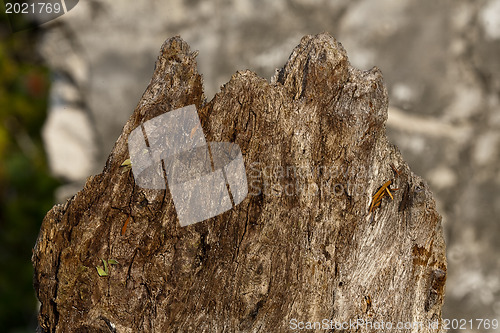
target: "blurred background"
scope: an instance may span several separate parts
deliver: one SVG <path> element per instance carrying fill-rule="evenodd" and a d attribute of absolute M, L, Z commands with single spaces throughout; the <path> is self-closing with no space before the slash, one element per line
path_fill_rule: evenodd
<path fill-rule="evenodd" d="M 32 285 L 31 253 L 43 217 L 53 204 L 63 202 L 79 190 L 88 176 L 100 172 L 111 149 L 149 82 L 160 47 L 167 38 L 178 34 L 195 50 L 199 50 L 198 65 L 203 77 L 208 101 L 237 70 L 249 69 L 268 79 L 283 65 L 302 36 L 327 31 L 343 44 L 353 66 L 364 70 L 376 66 L 382 70 L 390 99 L 387 127 L 389 138 L 400 150 L 413 171 L 427 180 L 435 196 L 443 222 L 447 244 L 448 276 L 443 317 L 451 319 L 500 319 L 500 0 L 260 0 L 118 1 L 88 0 L 80 2 L 66 14 L 46 23 L 43 17 L 30 17 L 32 28 L 12 33 L 3 9 L 0 24 L 0 325 L 5 332 L 31 332 L 35 331 L 37 303 Z M 476 327 L 469 332 L 494 332 Z"/>

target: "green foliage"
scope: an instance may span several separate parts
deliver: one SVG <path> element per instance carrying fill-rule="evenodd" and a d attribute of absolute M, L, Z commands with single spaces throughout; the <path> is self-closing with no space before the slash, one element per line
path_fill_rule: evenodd
<path fill-rule="evenodd" d="M 97 270 L 99 276 L 103 277 L 104 276 L 108 276 L 110 272 L 108 264 L 111 265 L 117 265 L 118 263 L 115 259 L 111 259 L 107 260 L 101 259 L 103 263 L 104 269 L 98 266 L 96 266 L 96 270 Z"/>
<path fill-rule="evenodd" d="M 0 265 L 0 326 L 2 332 L 22 332 L 35 331 L 37 303 L 32 283 L 33 271 L 31 261 L 31 254 L 44 216 L 54 203 L 53 193 L 59 183 L 50 176 L 40 135 L 40 131 L 46 116 L 47 98 L 49 87 L 49 71 L 39 64 L 34 48 L 36 31 L 23 31 L 7 36 L 5 19 L 0 17 L 0 101 Z"/>

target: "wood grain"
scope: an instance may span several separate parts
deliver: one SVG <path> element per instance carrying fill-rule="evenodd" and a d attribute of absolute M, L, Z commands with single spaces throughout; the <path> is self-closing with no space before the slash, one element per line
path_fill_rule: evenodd
<path fill-rule="evenodd" d="M 201 74 L 197 73 L 196 55 L 180 37 L 171 38 L 163 44 L 152 79 L 114 147 L 101 174 L 89 178 L 83 189 L 66 203 L 52 208 L 44 219 L 33 255 L 35 289 L 41 304 L 39 319 L 40 330 L 47 332 L 109 332 L 111 326 L 118 332 L 290 332 L 291 323 L 330 320 L 335 323 L 363 320 L 391 323 L 423 322 L 421 327 L 400 332 L 442 332 L 428 327 L 430 322 L 440 321 L 446 275 L 445 247 L 440 217 L 427 184 L 410 170 L 396 147 L 388 142 L 385 131 L 388 99 L 381 72 L 376 68 L 363 72 L 350 66 L 345 50 L 331 35 L 325 33 L 302 38 L 285 65 L 270 82 L 249 71 L 236 72 L 210 102 L 204 100 Z M 247 172 L 249 196 L 235 208 L 208 220 L 182 228 L 179 224 L 169 190 L 147 190 L 136 186 L 132 172 L 121 173 L 120 164 L 128 158 L 127 141 L 129 133 L 140 124 L 161 114 L 191 104 L 197 107 L 207 141 L 234 142 L 241 148 Z M 402 189 L 377 209 L 370 224 L 371 197 L 384 182 L 394 178 L 394 187 Z M 118 260 L 108 277 L 99 277 L 95 269 L 102 258 Z M 134 218 L 133 226 L 122 238 L 123 212 L 112 207 L 124 207 Z M 400 173 L 395 179 L 390 163 L 398 166 Z M 372 332 L 376 330 L 361 326 L 356 332 Z"/>

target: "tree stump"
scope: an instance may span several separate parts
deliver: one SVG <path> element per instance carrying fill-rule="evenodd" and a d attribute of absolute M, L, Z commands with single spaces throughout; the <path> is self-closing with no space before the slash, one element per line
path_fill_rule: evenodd
<path fill-rule="evenodd" d="M 440 217 L 427 184 L 410 170 L 396 147 L 389 143 L 385 132 L 388 104 L 387 92 L 379 69 L 360 71 L 350 66 L 345 50 L 332 36 L 324 33 L 302 38 L 285 65 L 269 82 L 250 71 L 237 72 L 208 103 L 204 99 L 201 75 L 197 73 L 195 54 L 181 38 L 175 36 L 163 44 L 151 82 L 119 137 L 101 174 L 89 177 L 83 189 L 63 205 L 56 205 L 46 215 L 33 253 L 34 283 L 40 304 L 39 332 L 286 332 L 309 328 L 313 331 L 375 332 L 397 330 L 403 332 L 442 332 L 441 318 L 446 272 L 445 247 Z M 210 141 L 235 143 L 240 147 L 246 171 L 248 196 L 232 209 L 201 222 L 182 227 L 179 222 L 170 189 L 145 189 L 136 184 L 133 172 L 119 166 L 129 158 L 128 137 L 134 129 L 159 115 L 192 104 L 196 106 L 204 135 Z"/>

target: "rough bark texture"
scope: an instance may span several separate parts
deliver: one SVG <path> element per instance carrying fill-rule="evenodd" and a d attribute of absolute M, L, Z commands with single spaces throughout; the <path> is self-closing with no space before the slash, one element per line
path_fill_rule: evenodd
<path fill-rule="evenodd" d="M 385 130 L 388 100 L 381 73 L 375 68 L 364 73 L 350 66 L 344 48 L 328 34 L 304 37 L 287 62 L 270 83 L 249 71 L 236 73 L 211 102 L 205 103 L 201 78 L 196 69 L 195 55 L 178 36 L 164 43 L 150 84 L 118 140 L 101 174 L 89 178 L 84 188 L 64 205 L 55 206 L 45 217 L 33 255 L 35 288 L 41 304 L 39 325 L 45 332 L 287 332 L 300 322 L 326 322 L 344 326 L 336 331 L 376 331 L 375 325 L 414 325 L 400 331 L 417 332 L 440 332 L 433 324 L 440 323 L 446 275 L 445 249 L 440 218 L 426 183 L 410 171 L 397 149 L 387 141 Z M 196 104 L 207 141 L 234 142 L 240 146 L 245 162 L 249 191 L 247 198 L 233 209 L 211 219 L 185 227 L 180 227 L 169 190 L 147 190 L 136 186 L 131 172 L 122 172 L 121 163 L 128 158 L 127 138 L 130 132 L 142 123 L 161 114 L 191 104 Z M 385 194 L 380 206 L 370 213 L 371 198 L 387 180 L 393 180 L 393 200 Z M 100 278 L 95 267 L 103 265 L 101 259 L 115 259 L 120 264 L 111 266 L 109 276 Z M 372 325 L 345 326 L 358 320 L 370 321 Z M 130 215 L 125 235 L 120 231 Z"/>

